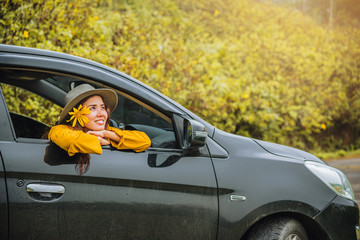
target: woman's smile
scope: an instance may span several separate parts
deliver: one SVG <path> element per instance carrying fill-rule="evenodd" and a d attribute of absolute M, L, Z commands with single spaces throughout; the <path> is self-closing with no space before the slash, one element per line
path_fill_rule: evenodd
<path fill-rule="evenodd" d="M 105 124 L 105 120 L 103 119 L 99 119 L 94 121 L 96 122 L 96 123 L 100 125 L 104 125 Z"/>

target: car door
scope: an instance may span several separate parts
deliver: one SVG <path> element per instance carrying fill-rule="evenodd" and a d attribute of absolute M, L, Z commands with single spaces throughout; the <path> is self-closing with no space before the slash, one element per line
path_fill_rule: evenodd
<path fill-rule="evenodd" d="M 7 120 L 11 131 L 6 131 L 8 141 L 0 141 L 0 151 L 3 161 L 8 192 L 9 239 L 79 239 L 215 239 L 217 230 L 217 187 L 212 164 L 205 147 L 202 154 L 187 155 L 179 148 L 165 148 L 159 145 L 144 152 L 120 151 L 105 146 L 102 155 L 91 155 L 89 171 L 80 176 L 76 170 L 75 165 L 63 150 L 46 140 L 30 137 L 17 136 L 18 132 L 14 123 L 14 119 L 4 104 L 6 111 L 1 113 L 1 117 Z M 36 124 L 32 123 L 25 128 L 33 129 Z M 133 126 L 138 127 L 142 124 L 137 123 Z"/>

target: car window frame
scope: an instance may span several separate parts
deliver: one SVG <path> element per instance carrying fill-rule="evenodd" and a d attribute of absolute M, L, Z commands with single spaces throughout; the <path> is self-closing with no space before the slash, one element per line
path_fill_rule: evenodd
<path fill-rule="evenodd" d="M 46 139 L 34 138 L 30 138 L 18 137 L 16 134 L 15 128 L 12 120 L 10 114 L 3 92 L 3 91 L 0 84 L 1 105 L 0 103 L 0 116 L 3 121 L 0 120 L 0 123 L 2 127 L 0 130 L 1 136 L 3 136 L 7 139 L 2 139 L 2 137 L 0 137 L 0 141 L 8 140 L 7 141 L 23 143 L 36 143 L 40 144 L 49 143 L 50 141 Z M 3 130 L 4 132 L 6 134 L 3 134 Z"/>
<path fill-rule="evenodd" d="M 0 84 L 0 127 L 1 125 L 0 132 L 0 141 L 14 141 L 16 138 L 12 123 L 5 99 L 4 94 L 3 96 L 3 91 Z"/>
<path fill-rule="evenodd" d="M 135 96 L 129 94 L 116 88 L 113 88 L 105 84 L 100 83 L 93 79 L 86 78 L 72 74 L 64 74 L 60 72 L 54 71 L 42 71 L 38 69 L 28 69 L 21 68 L 21 70 L 33 71 L 41 72 L 70 77 L 77 81 L 83 81 L 92 84 L 114 90 L 117 93 L 147 109 L 159 117 L 166 121 L 170 123 L 172 127 L 174 135 L 174 139 L 176 142 L 177 148 L 169 148 L 155 147 L 151 146 L 149 149 L 156 151 L 163 150 L 167 151 L 168 148 L 171 151 L 181 152 L 181 143 L 179 138 L 176 124 L 173 119 L 173 113 L 168 113 L 166 114 L 154 107 L 143 101 Z M 0 82 L 8 85 L 18 87 L 26 90 L 52 102 L 54 104 L 56 104 L 62 107 L 61 102 L 59 105 L 59 100 L 55 100 L 50 97 L 51 94 L 45 95 L 46 91 L 33 91 L 33 88 L 30 87 L 23 87 L 22 83 L 26 83 L 27 86 L 33 85 L 28 83 L 34 80 L 27 80 L 23 81 L 17 80 L 13 82 L 5 81 Z M 25 143 L 47 143 L 50 141 L 46 139 L 17 137 L 15 130 L 5 98 L 3 97 L 8 119 L 10 126 L 13 138 L 14 141 Z M 48 86 L 59 87 L 43 79 L 42 80 L 41 79 L 42 83 Z M 13 70 L 20 70 L 19 68 L 6 68 Z M 1 67 L 2 69 L 7 67 Z M 65 91 L 60 88 L 65 93 Z M 2 95 L 4 93 L 1 91 Z"/>

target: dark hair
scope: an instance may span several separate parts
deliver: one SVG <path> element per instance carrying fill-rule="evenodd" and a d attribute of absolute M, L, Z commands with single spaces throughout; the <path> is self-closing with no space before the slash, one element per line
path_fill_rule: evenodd
<path fill-rule="evenodd" d="M 75 169 L 80 174 L 78 175 L 82 175 L 87 172 L 90 166 L 90 154 L 80 153 L 76 153 L 75 155 L 71 157 L 76 163 Z M 107 104 L 104 102 L 106 111 L 108 116 L 106 121 L 105 126 L 109 126 L 110 122 L 110 110 Z M 56 125 L 60 124 L 72 126 L 72 122 L 68 122 L 65 120 L 69 120 L 71 116 L 69 115 L 61 122 L 56 124 Z M 86 128 L 81 126 L 78 121 L 74 127 L 73 126 L 74 130 L 79 130 L 85 132 Z M 74 107 L 78 108 L 81 103 L 82 106 L 84 102 L 91 97 L 96 96 L 100 96 L 98 95 L 92 95 L 86 98 L 85 98 Z M 48 135 L 49 131 L 47 131 L 43 136 L 42 138 L 48 139 Z M 101 96 L 100 97 L 103 99 Z"/>

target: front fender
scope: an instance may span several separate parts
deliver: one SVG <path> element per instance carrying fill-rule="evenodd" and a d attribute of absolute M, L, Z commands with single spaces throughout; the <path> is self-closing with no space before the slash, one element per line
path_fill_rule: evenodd
<path fill-rule="evenodd" d="M 213 162 L 217 178 L 219 189 L 227 189 L 229 193 L 220 194 L 223 192 L 219 190 L 219 233 L 220 239 L 239 239 L 254 223 L 263 218 L 273 214 L 284 213 L 297 214 L 306 218 L 311 219 L 329 204 L 336 194 L 317 177 L 306 168 L 303 159 L 285 157 L 270 153 L 252 140 L 248 138 L 233 135 L 217 131 L 213 139 L 219 143 L 229 153 L 227 158 L 213 158 Z M 240 197 L 244 201 L 231 201 L 232 194 Z"/>

